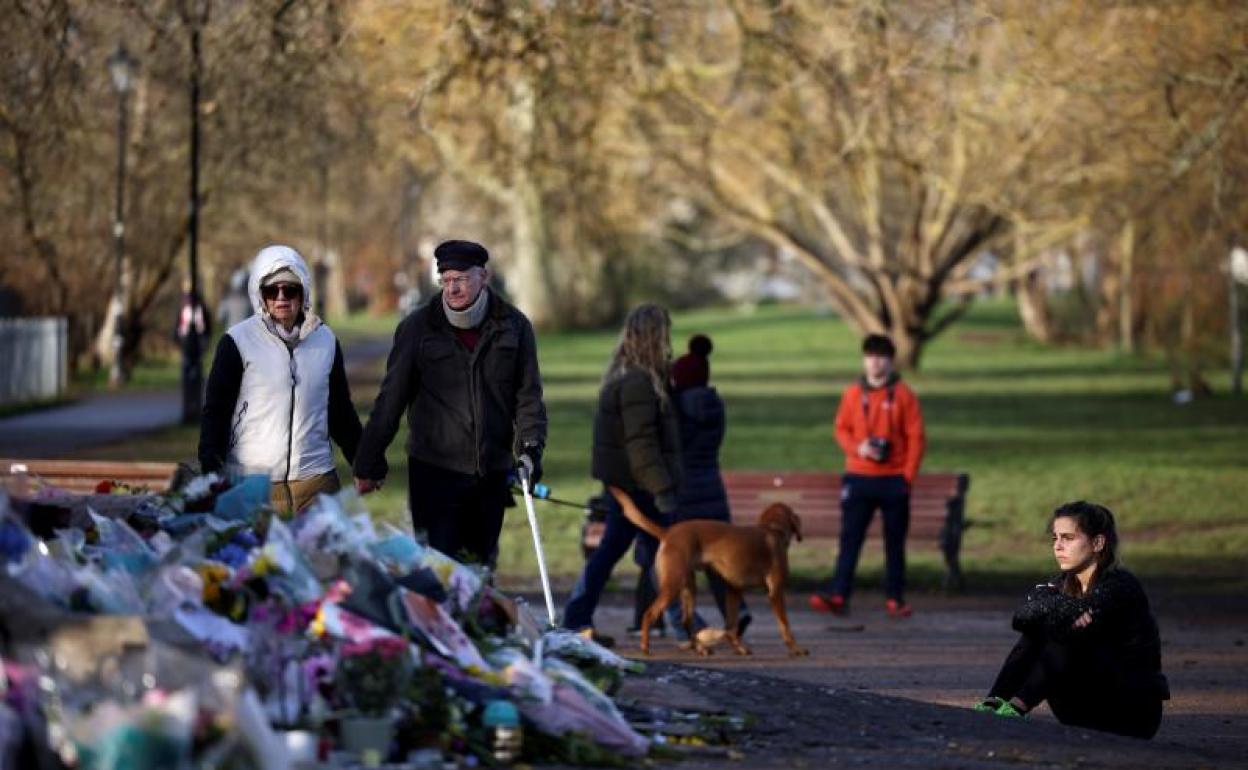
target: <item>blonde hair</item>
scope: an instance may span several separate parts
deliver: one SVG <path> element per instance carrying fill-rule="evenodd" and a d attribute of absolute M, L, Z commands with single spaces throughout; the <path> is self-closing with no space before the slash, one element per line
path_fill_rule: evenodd
<path fill-rule="evenodd" d="M 648 303 L 637 306 L 628 314 L 604 377 L 604 383 L 621 377 L 630 368 L 640 369 L 648 374 L 657 395 L 663 404 L 668 400 L 667 382 L 671 353 L 670 335 L 671 319 L 666 309 L 658 305 Z"/>

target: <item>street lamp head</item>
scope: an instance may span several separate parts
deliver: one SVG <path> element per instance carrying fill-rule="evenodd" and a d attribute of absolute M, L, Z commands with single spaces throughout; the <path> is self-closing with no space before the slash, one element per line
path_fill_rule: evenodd
<path fill-rule="evenodd" d="M 107 65 L 116 90 L 120 93 L 126 93 L 130 88 L 133 76 L 138 67 L 138 62 L 127 50 L 123 44 L 119 44 L 118 48 L 107 60 Z"/>

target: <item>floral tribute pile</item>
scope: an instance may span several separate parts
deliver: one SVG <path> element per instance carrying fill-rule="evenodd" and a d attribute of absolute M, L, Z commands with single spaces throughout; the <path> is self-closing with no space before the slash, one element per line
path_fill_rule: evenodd
<path fill-rule="evenodd" d="M 524 603 L 494 590 L 487 571 L 461 564 L 389 525 L 376 527 L 354 492 L 324 497 L 288 521 L 271 510 L 267 478 L 245 477 L 233 483 L 211 474 L 187 479 L 162 496 L 109 484 L 84 497 L 45 487 L 11 496 L 0 490 L 0 652 L 0 767 L 73 767 L 109 770 L 159 768 L 325 768 L 367 766 L 433 767 L 491 765 L 521 760 L 619 764 L 635 762 L 653 743 L 630 727 L 609 696 L 634 665 L 574 633 L 541 627 Z"/>

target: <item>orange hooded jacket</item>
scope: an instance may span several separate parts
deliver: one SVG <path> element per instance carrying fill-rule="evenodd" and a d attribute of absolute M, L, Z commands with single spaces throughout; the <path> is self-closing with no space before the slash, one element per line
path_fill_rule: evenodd
<path fill-rule="evenodd" d="M 908 485 L 912 485 L 920 467 L 925 449 L 924 425 L 918 398 L 909 387 L 898 379 L 883 387 L 871 388 L 861 379 L 845 388 L 835 420 L 835 436 L 846 456 L 845 471 L 849 473 L 873 476 L 903 475 Z M 858 445 L 870 436 L 886 437 L 891 443 L 888 458 L 882 463 L 858 456 Z"/>

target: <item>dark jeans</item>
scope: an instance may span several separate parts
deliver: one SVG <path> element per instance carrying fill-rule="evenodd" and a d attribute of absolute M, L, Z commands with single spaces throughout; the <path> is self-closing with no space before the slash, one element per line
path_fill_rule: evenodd
<path fill-rule="evenodd" d="M 830 586 L 830 593 L 848 598 L 852 592 L 854 575 L 869 525 L 876 509 L 880 510 L 883 522 L 886 568 L 885 595 L 902 602 L 905 588 L 905 544 L 910 518 L 910 492 L 903 476 L 869 476 L 854 474 L 844 474 L 842 483 L 840 547 L 835 570 Z"/>
<path fill-rule="evenodd" d="M 593 626 L 593 615 L 602 592 L 616 564 L 627 553 L 635 538 L 641 538 L 647 540 L 647 548 L 642 551 L 647 563 L 640 565 L 644 573 L 652 570 L 654 554 L 657 550 L 657 542 L 654 538 L 639 530 L 621 513 L 613 508 L 607 515 L 605 529 L 599 546 L 586 564 L 583 572 L 575 586 L 563 613 L 563 627 L 578 630 Z M 667 525 L 666 518 L 658 510 L 652 495 L 637 489 L 626 490 L 643 514 L 662 525 Z"/>
<path fill-rule="evenodd" d="M 1054 715 L 1061 723 L 1140 738 L 1152 738 L 1159 726 L 1162 713 L 1162 696 L 1157 690 L 1156 676 L 1133 684 L 1120 673 L 1112 651 L 1103 647 L 1059 642 L 1040 636 L 1024 635 L 1009 654 L 989 694 L 1005 700 L 1017 697 L 1030 709 L 1047 700 Z"/>
<path fill-rule="evenodd" d="M 408 493 L 413 525 L 416 531 L 425 530 L 429 545 L 453 558 L 493 566 L 497 555 L 497 544 L 502 525 L 504 510 L 510 499 L 506 473 L 499 472 L 480 476 L 460 473 L 419 462 L 409 457 L 409 480 Z"/>

